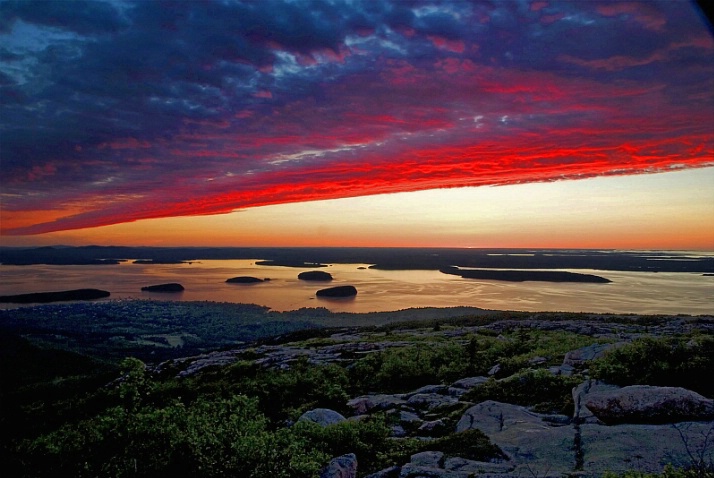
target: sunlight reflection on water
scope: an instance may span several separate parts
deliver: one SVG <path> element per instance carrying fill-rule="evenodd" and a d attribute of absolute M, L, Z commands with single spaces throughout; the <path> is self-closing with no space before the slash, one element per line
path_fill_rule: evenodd
<path fill-rule="evenodd" d="M 334 280 L 328 283 L 297 280 L 298 273 L 308 269 L 255 265 L 256 260 L 204 260 L 187 264 L 135 264 L 128 262 L 117 265 L 87 266 L 0 266 L 0 295 L 85 288 L 96 288 L 111 291 L 111 299 L 127 298 L 248 303 L 263 305 L 279 311 L 293 310 L 305 307 L 322 307 L 341 312 L 364 312 L 387 311 L 416 307 L 442 307 L 465 306 L 504 310 L 674 314 L 714 314 L 714 278 L 692 273 L 667 273 L 573 270 L 577 272 L 600 275 L 613 281 L 608 284 L 488 281 L 463 278 L 434 271 L 389 271 L 365 269 L 370 264 L 333 264 L 321 269 L 331 273 Z M 319 288 L 352 284 L 360 291 L 354 301 L 319 299 L 314 294 Z M 167 282 L 179 282 L 187 289 L 181 294 L 145 293 L 140 287 Z M 253 284 L 227 284 L 224 280 L 236 276 L 251 276 L 272 280 Z"/>

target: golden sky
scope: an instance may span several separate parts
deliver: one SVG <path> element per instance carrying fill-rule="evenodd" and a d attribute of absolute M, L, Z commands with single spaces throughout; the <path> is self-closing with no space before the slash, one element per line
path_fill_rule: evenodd
<path fill-rule="evenodd" d="M 491 187 L 440 189 L 258 207 L 225 214 L 140 220 L 116 225 L 56 232 L 30 236 L 2 236 L 2 245 L 45 245 L 56 244 L 79 245 L 214 246 L 332 246 L 590 248 L 700 250 L 714 250 L 714 167 L 664 173 L 608 177 Z"/>

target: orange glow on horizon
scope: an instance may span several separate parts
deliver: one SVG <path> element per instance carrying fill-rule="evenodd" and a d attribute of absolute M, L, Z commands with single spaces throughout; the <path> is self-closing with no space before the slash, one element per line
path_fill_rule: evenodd
<path fill-rule="evenodd" d="M 552 248 L 714 250 L 714 191 L 710 186 L 714 176 L 714 168 L 653 175 L 603 178 L 493 187 L 446 189 L 257 207 L 228 214 L 143 220 L 107 226 L 58 232 L 32 236 L 6 236 L 2 238 L 3 245 L 82 245 L 296 247 L 449 247 L 472 248 Z"/>

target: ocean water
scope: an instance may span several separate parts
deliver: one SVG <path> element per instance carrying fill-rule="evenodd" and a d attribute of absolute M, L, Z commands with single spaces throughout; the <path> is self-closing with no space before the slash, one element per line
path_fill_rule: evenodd
<path fill-rule="evenodd" d="M 577 269 L 571 271 L 599 275 L 612 280 L 607 284 L 491 281 L 467 279 L 434 271 L 388 271 L 368 269 L 369 264 L 332 264 L 322 270 L 331 273 L 334 280 L 328 283 L 297 280 L 298 273 L 310 269 L 255 265 L 255 260 L 205 260 L 182 264 L 135 264 L 130 261 L 118 265 L 68 266 L 33 265 L 29 266 L 0 266 L 0 295 L 66 290 L 80 288 L 97 288 L 111 292 L 110 299 L 133 298 L 163 300 L 207 301 L 259 304 L 281 312 L 307 307 L 323 307 L 336 312 L 365 312 L 390 311 L 416 307 L 441 307 L 468 306 L 501 310 L 657 314 L 714 314 L 714 278 L 697 273 L 631 272 L 588 270 Z M 359 290 L 354 299 L 321 299 L 314 295 L 319 288 L 352 284 Z M 187 290 L 178 294 L 147 293 L 140 290 L 142 286 L 179 281 Z M 253 276 L 272 280 L 254 284 L 227 284 L 224 280 L 236 276 Z M 12 304 L 0 304 L 5 308 L 18 307 Z"/>

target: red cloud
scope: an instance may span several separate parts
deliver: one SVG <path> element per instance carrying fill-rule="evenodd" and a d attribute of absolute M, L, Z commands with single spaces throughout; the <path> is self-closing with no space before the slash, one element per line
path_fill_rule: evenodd
<path fill-rule="evenodd" d="M 600 4 L 596 5 L 596 10 L 602 15 L 608 17 L 613 17 L 621 15 L 630 15 L 632 19 L 647 28 L 656 31 L 661 31 L 667 22 L 667 18 L 650 3 L 646 2 L 621 2 Z"/>
<path fill-rule="evenodd" d="M 711 130 L 711 91 L 652 79 L 646 82 L 629 80 L 625 76 L 603 77 L 479 65 L 475 60 L 451 57 L 431 61 L 375 58 L 371 71 L 350 74 L 322 85 L 318 93 L 301 96 L 279 95 L 293 100 L 259 103 L 214 119 L 184 121 L 182 130 L 171 137 L 149 142 L 128 137 L 95 147 L 84 147 L 75 162 L 56 169 L 37 167 L 17 181 L 42 181 L 65 171 L 102 171 L 85 187 L 59 189 L 48 182 L 39 201 L 28 195 L 3 206 L 7 212 L 36 211 L 50 201 L 67 211 L 66 215 L 43 216 L 34 223 L 20 222 L 5 224 L 3 234 L 31 234 L 120 223 L 149 218 L 226 213 L 236 209 L 282 203 L 450 187 L 495 185 L 665 171 L 674 166 L 692 168 L 714 165 L 714 136 Z M 699 38 L 680 41 L 640 59 L 621 56 L 587 61 L 563 55 L 560 60 L 608 73 L 669 58 L 675 50 L 686 47 L 711 48 L 711 42 Z M 431 40 L 445 48 L 448 42 L 435 38 Z M 255 94 L 268 98 L 268 89 Z"/>

